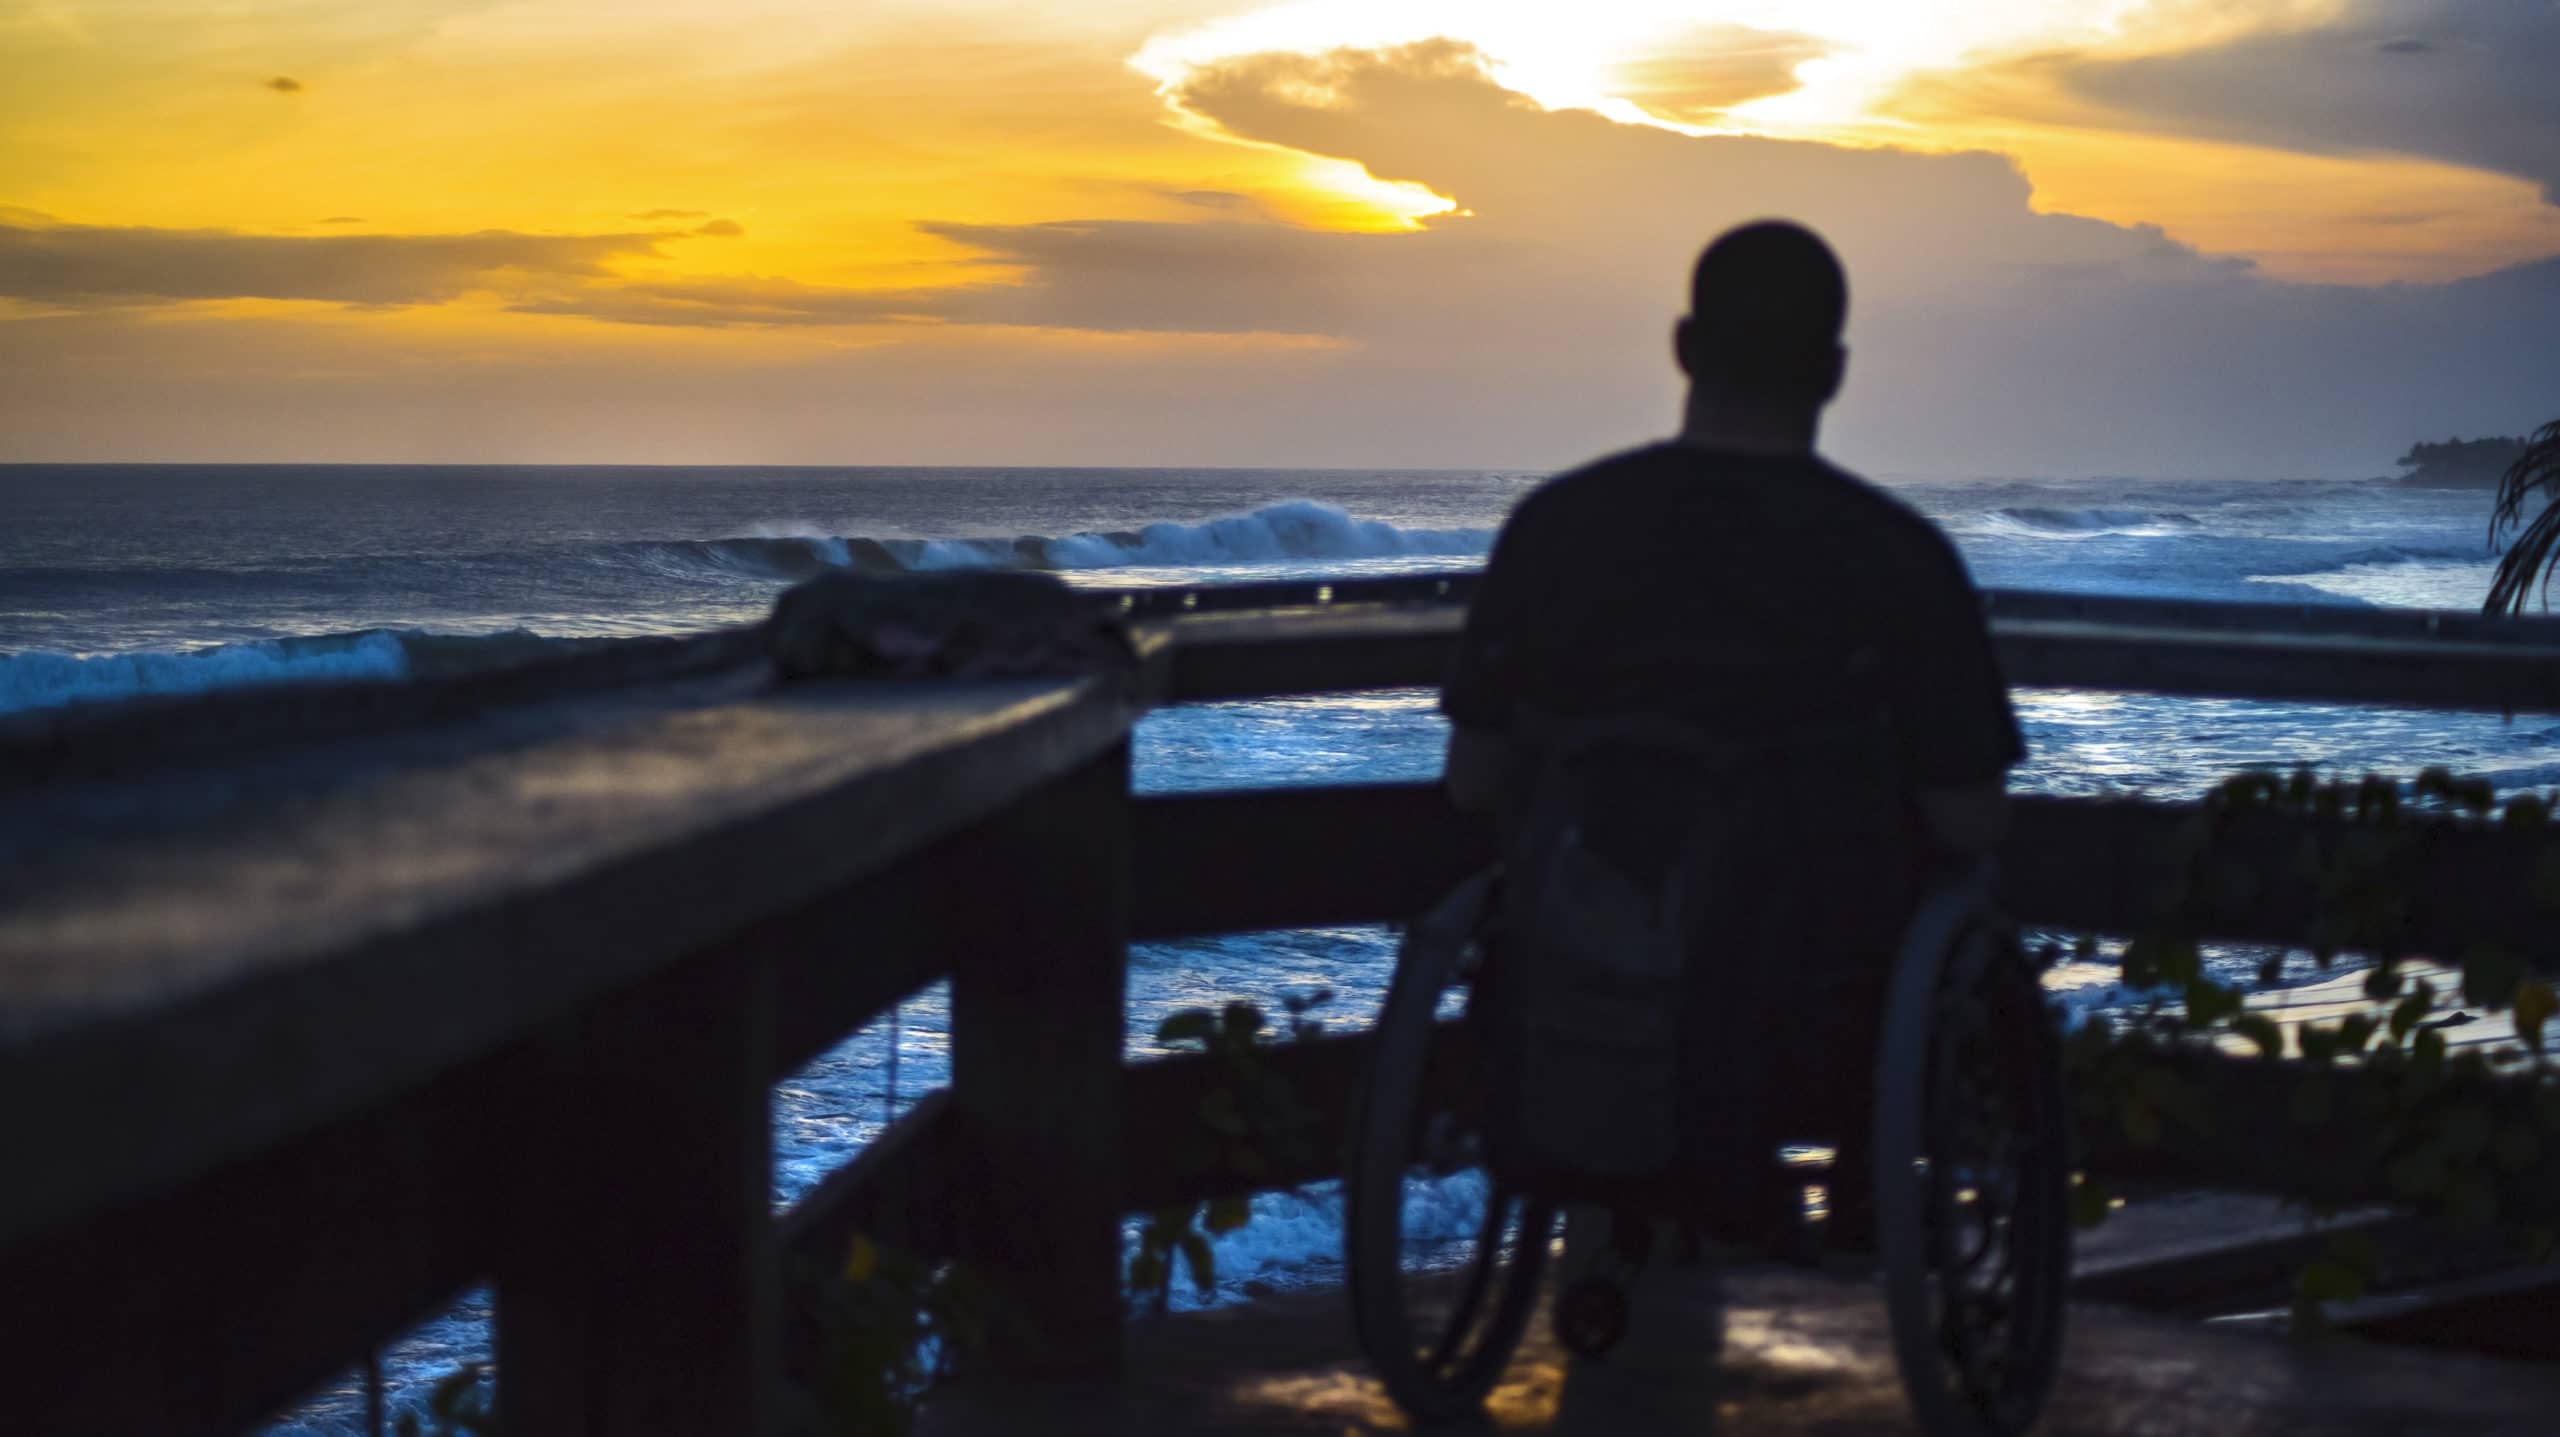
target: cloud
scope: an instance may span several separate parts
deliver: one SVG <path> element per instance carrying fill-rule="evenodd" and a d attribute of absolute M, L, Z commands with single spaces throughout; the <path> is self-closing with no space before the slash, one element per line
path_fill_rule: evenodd
<path fill-rule="evenodd" d="M 709 218 L 709 212 L 691 209 L 657 208 L 631 214 L 629 218 L 646 221 L 701 219 Z"/>
<path fill-rule="evenodd" d="M 419 305 L 452 300 L 512 277 L 593 278 L 608 275 L 608 260 L 656 256 L 660 237 L 646 234 L 541 235 L 502 231 L 447 235 L 282 236 L 207 230 L 0 223 L 0 297 L 75 308 L 223 299 L 309 300 L 368 306 Z"/>
<path fill-rule="evenodd" d="M 1583 287 L 1593 279 L 1620 293 L 1630 272 L 1663 276 L 1648 300 L 1677 294 L 1676 277 L 1704 235 L 1756 215 L 1781 212 L 1820 226 L 1872 291 L 1916 292 L 2178 273 L 2220 273 L 2233 263 L 2205 259 L 2150 229 L 2033 212 L 2028 182 L 2006 157 L 1983 152 L 1935 154 L 1728 135 L 1697 137 L 1609 120 L 1588 111 L 1547 111 L 1495 85 L 1479 56 L 1462 46 L 1435 42 L 1382 53 L 1258 57 L 1196 73 L 1177 96 L 1185 106 L 1243 138 L 1355 161 L 1381 177 L 1425 185 L 1475 213 L 1429 221 L 1429 233 L 1502 240 L 1540 253 L 1519 278 L 1525 301 L 1542 289 Z M 1596 275 L 1564 262 L 1581 254 L 1602 264 Z"/>
<path fill-rule="evenodd" d="M 632 263 L 683 243 L 677 235 L 391 237 L 390 281 L 352 284 L 360 235 L 283 240 L 200 232 L 0 228 L 0 294 L 151 296 L 282 292 L 338 298 L 494 291 L 514 310 L 598 322 L 520 326 L 504 316 L 311 324 L 289 316 L 138 315 L 118 299 L 0 325 L 0 453 L 490 458 L 1550 467 L 1666 432 L 1677 411 L 1668 333 L 1696 247 L 1726 225 L 1770 213 L 1804 218 L 1832 238 L 1852 273 L 1851 370 L 1825 445 L 1851 465 L 1888 473 L 2374 474 L 2415 435 L 2510 431 L 2542 419 L 2560 388 L 2560 260 L 2450 284 L 2352 288 L 2284 283 L 2174 243 L 2156 230 L 2043 213 L 2009 160 L 1674 132 L 1539 106 L 1498 86 L 1464 47 L 1436 45 L 1383 53 L 1249 57 L 1192 74 L 1176 99 L 1241 140 L 1331 156 L 1425 185 L 1470 209 L 1397 234 L 1295 227 L 1217 200 L 1186 201 L 1194 222 L 926 223 L 924 231 L 970 258 L 904 272 L 958 280 L 868 291 L 755 276 L 664 278 Z M 27 259 L 29 234 L 78 254 Z M 2367 53 L 2375 63 L 2431 64 L 2445 56 Z M 488 244 L 461 257 L 402 244 Z"/>
<path fill-rule="evenodd" d="M 1325 447 L 1258 456 L 1277 462 L 1540 463 L 1662 431 L 1677 397 L 1666 337 L 1697 245 L 1731 223 L 1776 213 L 1812 222 L 1840 249 L 1852 275 L 1852 380 L 1832 430 L 1852 458 L 1898 472 L 2315 472 L 2385 459 L 2405 432 L 2528 423 L 2560 388 L 2560 260 L 2457 283 L 2365 289 L 2279 282 L 2172 242 L 2155 229 L 2035 212 L 2027 183 L 2005 158 L 1680 134 L 1535 106 L 1495 85 L 1471 51 L 1441 43 L 1382 53 L 1254 57 L 1195 73 L 1176 98 L 1240 138 L 1357 161 L 1377 175 L 1423 184 L 1471 209 L 1406 234 L 1352 234 L 1233 222 L 925 226 L 1022 275 L 1019 283 L 932 306 L 947 321 L 1138 331 L 1320 334 L 1350 346 L 1321 378 L 1307 377 L 1271 402 L 1322 424 Z"/>
<path fill-rule="evenodd" d="M 2135 125 L 2316 153 L 2398 152 L 2519 176 L 2541 185 L 2547 201 L 2560 201 L 2560 7 L 2538 0 L 2350 0 L 2336 19 L 2319 27 L 2251 36 L 2207 48 L 2121 60 L 2064 57 L 2046 62 L 2067 93 Z"/>
<path fill-rule="evenodd" d="M 919 228 L 970 253 L 963 285 L 860 291 L 767 278 L 566 281 L 513 307 L 673 332 L 897 327 L 888 349 L 916 366 L 895 385 L 845 397 L 867 425 L 960 460 L 988 457 L 989 435 L 962 420 L 1002 345 L 1073 333 L 1137 344 L 1232 342 L 1204 354 L 1226 380 L 1097 387 L 1068 361 L 1007 365 L 1006 412 L 1037 411 L 1054 458 L 1088 461 L 1554 464 L 1664 430 L 1677 402 L 1666 337 L 1697 245 L 1726 225 L 1773 212 L 1813 222 L 1841 251 L 1853 277 L 1851 383 L 1830 432 L 1850 460 L 1896 472 L 2309 472 L 2382 463 L 2414 433 L 2526 423 L 2560 378 L 2546 335 L 2560 326 L 2560 262 L 2459 284 L 2366 290 L 2280 283 L 2134 227 L 2035 212 L 2025 180 L 2001 156 L 1851 149 L 1737 136 L 1694 137 L 1531 105 L 1495 84 L 1470 52 L 1442 44 L 1380 54 L 1257 57 L 1198 73 L 1179 99 L 1241 138 L 1345 158 L 1450 195 L 1473 210 L 1403 234 L 1324 231 L 1267 221 L 1213 200 L 1201 222 L 924 223 Z M 1218 401 L 1167 405 L 1168 394 L 1213 391 Z M 938 374 L 953 398 L 919 399 Z"/>
<path fill-rule="evenodd" d="M 309 324 L 284 315 L 151 317 L 121 310 L 0 324 L 0 455 L 9 459 L 160 458 L 179 462 L 410 459 L 464 463 L 904 464 L 994 462 L 1055 467 L 1067 455 L 1098 463 L 1223 464 L 1322 439 L 1321 417 L 1278 402 L 1339 358 L 1337 351 L 1250 338 L 1132 337 L 1121 339 L 957 326 L 906 326 L 871 344 L 816 330 L 765 331 L 531 326 L 519 336 L 484 327 L 405 326 L 388 341 L 353 324 Z"/>
<path fill-rule="evenodd" d="M 1687 123 L 1711 122 L 1726 109 L 1744 102 L 1797 89 L 1796 67 L 1829 52 L 1830 46 L 1814 37 L 1729 24 L 1710 25 L 1616 68 L 1611 89 L 1655 116 Z"/>
<path fill-rule="evenodd" d="M 1208 189 L 1181 189 L 1159 188 L 1154 193 L 1183 204 L 1199 208 L 1227 213 L 1260 212 L 1264 206 L 1255 197 L 1238 192 Z"/>
<path fill-rule="evenodd" d="M 363 216 L 339 215 L 322 218 L 317 223 L 325 225 L 335 225 L 360 224 L 365 222 Z"/>
<path fill-rule="evenodd" d="M 306 86 L 300 81 L 288 76 L 278 75 L 262 82 L 262 87 L 280 94 L 296 94 L 304 92 Z"/>
<path fill-rule="evenodd" d="M 1358 334 L 1366 316 L 1387 313 L 1394 283 L 1425 280 L 1411 266 L 1429 257 L 1397 236 L 1309 230 L 1275 223 L 1086 221 L 1021 225 L 923 224 L 925 232 L 967 247 L 991 262 L 1022 269 L 1018 283 L 977 288 L 938 306 L 946 317 L 961 321 L 1048 328 L 1197 333 Z"/>
<path fill-rule="evenodd" d="M 712 220 L 696 227 L 691 231 L 692 235 L 711 237 L 734 237 L 743 236 L 746 232 L 743 226 L 733 220 L 724 218 Z"/>
<path fill-rule="evenodd" d="M 970 292 L 964 289 L 862 290 L 812 285 L 771 277 L 724 277 L 579 286 L 509 303 L 513 312 L 575 316 L 619 324 L 708 329 L 831 326 L 948 319 Z"/>

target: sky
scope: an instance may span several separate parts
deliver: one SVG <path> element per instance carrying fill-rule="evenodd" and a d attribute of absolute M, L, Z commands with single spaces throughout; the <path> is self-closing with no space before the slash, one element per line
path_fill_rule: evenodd
<path fill-rule="evenodd" d="M 1830 453 L 1882 475 L 2352 475 L 2382 472 L 2411 439 L 2522 430 L 2560 414 L 2560 0 L 1576 0 L 1080 0 L 0 0 L 0 461 L 61 460 L 1556 467 L 1668 432 L 1678 406 L 1668 341 L 1690 259 L 1717 230 L 1762 215 L 1806 220 L 1841 250 L 1852 280 L 1850 380 L 1825 432 Z"/>

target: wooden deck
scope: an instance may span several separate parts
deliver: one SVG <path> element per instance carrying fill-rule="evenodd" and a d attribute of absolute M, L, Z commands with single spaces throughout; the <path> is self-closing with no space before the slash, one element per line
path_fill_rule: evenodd
<path fill-rule="evenodd" d="M 1869 1280 L 1758 1266 L 1719 1275 L 1705 1268 L 1653 1268 L 1638 1285 L 1628 1341 L 1599 1364 L 1569 1360 L 1540 1318 L 1492 1403 L 1491 1420 L 1463 1431 L 1618 1437 L 1783 1434 L 1878 1437 L 1916 1432 L 1891 1356 L 1881 1298 Z M 2560 1367 L 2392 1348 L 2341 1337 L 2309 1342 L 2226 1330 L 2115 1308 L 2084 1304 L 2074 1309 L 2063 1374 L 2039 1437 L 2376 1437 L 2455 1432 L 2465 1437 L 2546 1437 L 2560 1426 Z M 1123 1383 L 1049 1387 L 956 1385 L 927 1408 L 918 1437 L 976 1437 L 1038 1432 L 1059 1437 L 1186 1437 L 1188 1433 L 1341 1435 L 1409 1430 L 1356 1355 L 1341 1293 L 1285 1294 L 1245 1306 L 1142 1323 L 1134 1329 Z M 1719 1288 L 1722 1298 L 1722 1358 L 1716 1358 Z"/>

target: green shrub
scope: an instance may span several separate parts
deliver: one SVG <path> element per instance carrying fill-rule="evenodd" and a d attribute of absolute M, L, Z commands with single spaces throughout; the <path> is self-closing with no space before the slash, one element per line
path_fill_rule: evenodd
<path fill-rule="evenodd" d="M 2544 1048 L 2555 992 L 2518 954 L 2492 945 L 2438 958 L 2459 976 L 2431 982 L 2407 972 L 2425 899 L 2418 887 L 2431 844 L 2450 831 L 2494 828 L 2525 844 L 2546 842 L 2555 800 L 2527 793 L 2499 803 L 2490 784 L 2431 767 L 2407 787 L 2372 775 L 2355 784 L 2252 771 L 2210 792 L 2184 827 L 2149 922 L 2121 951 L 2123 981 L 2153 995 L 2146 1008 L 2121 1022 L 2088 1024 L 2068 1043 L 2068 1070 L 2084 1134 L 2114 1128 L 2137 1146 L 2214 1136 L 2216 1109 L 2180 1058 L 2235 1037 L 2265 1059 L 2295 1058 L 2288 1099 L 2293 1122 L 2324 1140 L 2287 1169 L 2294 1185 L 2282 1194 L 2316 1217 L 2333 1213 L 2339 1192 L 2370 1189 L 2377 1173 L 2396 1202 L 2469 1228 L 2500 1230 L 2531 1256 L 2551 1251 L 2548 1135 L 2560 1122 L 2560 1091 Z M 2206 971 L 2198 939 L 2219 915 L 2247 908 L 2266 880 L 2230 843 L 2235 826 L 2254 813 L 2327 821 L 2304 833 L 2289 875 L 2311 886 L 2317 908 L 2311 962 L 2326 970 L 2344 953 L 2371 960 L 2362 1009 L 2330 1022 L 2295 1025 L 2289 1056 L 2282 1028 Z M 2297 1275 L 2297 1319 L 2316 1327 L 2321 1304 L 2360 1296 L 2379 1260 L 2371 1240 L 2347 1233 Z M 2449 1054 L 2438 1014 L 2458 1007 L 2470 1013 L 2511 1013 L 2518 1048 Z M 2531 902 L 2560 916 L 2560 844 L 2545 848 L 2533 871 Z M 2075 1190 L 2075 1213 L 2085 1224 L 2102 1220 L 2111 1203 L 2102 1185 L 2086 1179 Z M 2256 973 L 2262 986 L 2280 983 L 2294 955 L 2279 950 Z M 2372 1081 L 2340 1083 L 2340 1072 L 2362 1073 Z"/>

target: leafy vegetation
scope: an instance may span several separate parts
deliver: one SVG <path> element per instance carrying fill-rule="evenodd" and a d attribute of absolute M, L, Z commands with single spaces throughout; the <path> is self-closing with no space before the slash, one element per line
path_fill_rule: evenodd
<path fill-rule="evenodd" d="M 1222 1081 L 1202 1096 L 1195 1110 L 1199 1126 L 1175 1138 L 1177 1168 L 1190 1175 L 1228 1174 L 1258 1179 L 1278 1166 L 1302 1163 L 1309 1157 L 1316 1114 L 1301 1101 L 1288 1081 L 1262 1059 L 1270 1026 L 1260 1005 L 1236 1000 L 1217 1010 L 1194 1007 L 1173 1012 L 1159 1025 L 1157 1038 L 1171 1048 L 1192 1048 L 1216 1061 Z M 1212 1238 L 1241 1229 L 1251 1217 L 1250 1196 L 1234 1194 L 1162 1208 L 1147 1217 L 1126 1277 L 1132 1293 L 1161 1313 L 1169 1301 L 1177 1260 L 1204 1297 L 1215 1290 L 1216 1276 Z M 1330 988 L 1284 997 L 1287 1036 L 1299 1042 L 1321 1035 L 1322 1023 L 1312 1012 L 1333 1000 Z"/>
<path fill-rule="evenodd" d="M 832 1273 L 804 1267 L 791 1273 L 790 1367 L 816 1410 L 812 1428 L 845 1433 L 900 1434 L 911 1429 L 921 1397 L 969 1354 L 980 1349 L 997 1314 L 989 1293 L 963 1264 L 935 1263 L 855 1234 L 841 1267 Z"/>
<path fill-rule="evenodd" d="M 2560 419 L 2538 429 L 2500 477 L 2490 530 L 2492 542 L 2508 529 L 2518 530 L 2514 542 L 2503 555 L 2484 606 L 2485 614 L 2521 613 L 2530 594 L 2546 595 L 2555 544 L 2560 544 Z M 2530 521 L 2524 517 L 2529 508 L 2536 511 Z"/>
<path fill-rule="evenodd" d="M 2300 1060 L 2283 1074 L 2297 1140 L 2286 1153 L 2287 1196 L 2318 1216 L 2379 1187 L 2408 1208 L 2512 1236 L 2523 1253 L 2547 1254 L 2559 1205 L 2548 1137 L 2560 1126 L 2560 1087 L 2546 1053 L 2546 1033 L 2560 1000 L 2517 953 L 2487 943 L 2437 958 L 2455 973 L 2432 981 L 2408 971 L 2425 908 L 2419 884 L 2436 844 L 2464 829 L 2496 829 L 2539 848 L 2530 901 L 2560 913 L 2560 846 L 2539 847 L 2552 830 L 2553 797 L 2523 793 L 2500 805 L 2488 783 L 2429 768 L 2409 788 L 2371 775 L 2353 786 L 2303 773 L 2244 773 L 2210 793 L 2180 833 L 2171 876 L 2154 899 L 2151 923 L 2122 950 L 2123 980 L 2154 995 L 2148 1008 L 2122 1023 L 2086 1025 L 2069 1045 L 2071 1083 L 2084 1134 L 2121 1137 L 2137 1147 L 2245 1142 L 2248 1135 L 2221 1132 L 2212 1098 L 2196 1080 L 2196 1050 L 2218 1048 Z M 2311 960 L 2326 969 L 2344 952 L 2372 959 L 2360 1012 L 2293 1028 L 2290 1054 L 2283 1029 L 2206 970 L 2198 936 L 2213 932 L 2216 917 L 2247 910 L 2278 876 L 2308 885 L 2317 915 Z M 2316 1326 L 2320 1303 L 2359 1296 L 2378 1260 L 2371 1242 L 2348 1234 L 2297 1276 L 2297 1318 Z M 2237 837 L 2261 813 L 2310 820 L 2284 876 L 2267 874 Z M 2508 1012 L 2518 1043 L 2491 1051 L 2449 1052 L 2443 1031 L 2457 1004 L 2463 1016 Z M 2077 1216 L 2086 1224 L 2103 1219 L 2110 1196 L 2091 1180 L 2076 1191 Z M 2262 985 L 2280 981 L 2293 955 L 2278 951 L 2255 974 Z"/>

